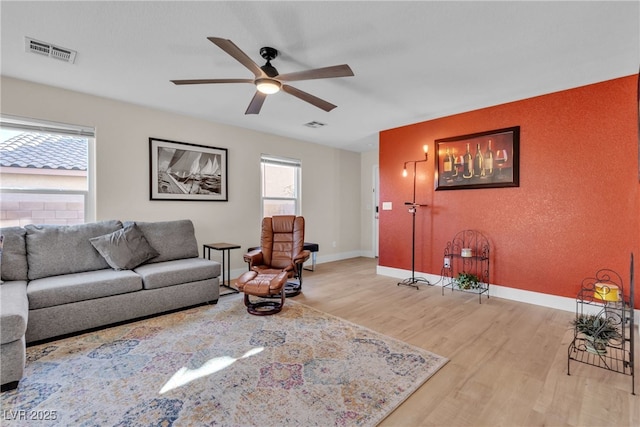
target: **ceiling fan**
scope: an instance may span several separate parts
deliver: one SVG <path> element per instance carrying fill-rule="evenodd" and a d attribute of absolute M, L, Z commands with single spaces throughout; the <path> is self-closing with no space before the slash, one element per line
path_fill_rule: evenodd
<path fill-rule="evenodd" d="M 245 114 L 258 114 L 267 96 L 281 90 L 328 112 L 337 106 L 308 93 L 286 84 L 286 82 L 330 78 L 354 76 L 353 72 L 349 66 L 345 64 L 284 74 L 280 75 L 274 66 L 269 62 L 277 57 L 279 51 L 270 47 L 262 47 L 259 54 L 266 60 L 266 64 L 260 67 L 238 47 L 230 40 L 214 37 L 207 38 L 251 71 L 256 79 L 208 79 L 186 80 L 170 80 L 177 85 L 228 83 L 251 83 L 255 85 L 257 90 L 247 109 Z"/>

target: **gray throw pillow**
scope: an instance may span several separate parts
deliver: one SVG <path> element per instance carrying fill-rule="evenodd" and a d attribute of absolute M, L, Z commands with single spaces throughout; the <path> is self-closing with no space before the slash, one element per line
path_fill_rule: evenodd
<path fill-rule="evenodd" d="M 112 268 L 116 270 L 130 270 L 138 266 L 146 261 L 159 255 L 159 253 L 149 244 L 144 235 L 135 223 L 126 226 L 122 229 L 116 231 L 109 234 L 89 239 L 90 242 Z"/>

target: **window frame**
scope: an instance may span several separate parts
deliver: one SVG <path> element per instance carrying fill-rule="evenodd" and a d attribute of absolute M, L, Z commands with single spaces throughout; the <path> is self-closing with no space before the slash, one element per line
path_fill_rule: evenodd
<path fill-rule="evenodd" d="M 35 119 L 9 115 L 4 113 L 0 115 L 0 128 L 28 132 L 33 132 L 64 135 L 71 136 L 80 136 L 87 139 L 87 190 L 66 190 L 27 188 L 25 189 L 5 189 L 0 187 L 0 194 L 20 193 L 25 194 L 36 194 L 51 195 L 70 194 L 75 195 L 79 194 L 84 195 L 84 223 L 96 222 L 96 187 L 95 170 L 96 162 L 95 155 L 96 133 L 95 128 L 88 126 L 70 124 L 39 119 Z"/>
<path fill-rule="evenodd" d="M 261 217 L 265 218 L 265 201 L 271 200 L 276 201 L 294 201 L 295 211 L 295 216 L 300 216 L 302 211 L 301 207 L 302 193 L 302 164 L 301 160 L 292 158 L 262 153 L 260 159 L 260 179 Z M 265 196 L 265 187 L 266 183 L 265 178 L 265 165 L 275 165 L 294 168 L 294 175 L 295 197 L 273 197 Z"/>

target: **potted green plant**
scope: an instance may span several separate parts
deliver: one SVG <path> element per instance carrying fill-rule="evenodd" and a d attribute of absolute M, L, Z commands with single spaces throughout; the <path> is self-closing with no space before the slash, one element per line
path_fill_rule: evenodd
<path fill-rule="evenodd" d="M 478 289 L 481 287 L 480 283 L 480 279 L 475 274 L 462 272 L 454 279 L 455 283 L 459 289 L 467 290 L 474 289 Z"/>
<path fill-rule="evenodd" d="M 576 331 L 584 335 L 587 351 L 596 354 L 605 354 L 607 351 L 606 346 L 610 339 L 620 339 L 621 335 L 617 327 L 611 318 L 604 317 L 599 315 L 589 314 L 578 314 L 572 323 Z"/>

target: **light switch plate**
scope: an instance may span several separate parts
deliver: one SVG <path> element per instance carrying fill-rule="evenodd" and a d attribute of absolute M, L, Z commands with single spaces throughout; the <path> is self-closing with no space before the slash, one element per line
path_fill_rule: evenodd
<path fill-rule="evenodd" d="M 385 210 L 392 210 L 392 202 L 383 202 L 382 205 L 382 209 Z"/>

